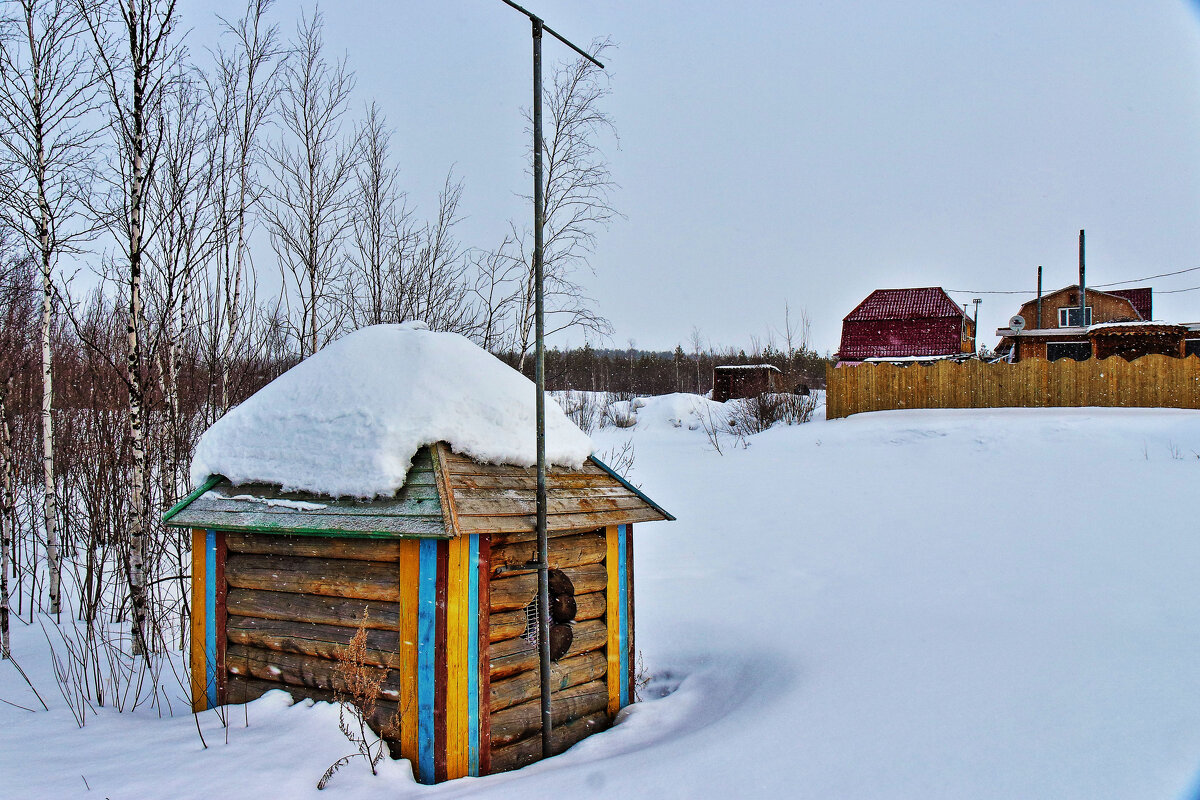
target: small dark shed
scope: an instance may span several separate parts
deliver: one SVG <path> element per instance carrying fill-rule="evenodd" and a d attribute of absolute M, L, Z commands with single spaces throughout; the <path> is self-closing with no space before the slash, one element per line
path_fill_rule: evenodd
<path fill-rule="evenodd" d="M 341 687 L 334 656 L 367 617 L 369 658 L 386 673 L 378 705 L 377 730 L 397 712 L 401 722 L 398 740 L 389 741 L 392 753 L 411 760 L 417 780 L 428 783 L 519 768 L 541 758 L 535 570 L 535 469 L 475 462 L 441 443 L 421 449 L 396 496 L 365 501 L 283 492 L 275 485 L 239 485 L 215 476 L 168 513 L 167 525 L 193 529 L 192 708 L 251 701 L 272 688 L 326 701 Z M 553 665 L 553 736 L 559 751 L 608 726 L 618 711 L 632 701 L 634 676 L 633 523 L 674 518 L 597 459 L 591 457 L 580 471 L 551 466 L 548 475 Z"/>
<path fill-rule="evenodd" d="M 919 356 L 942 356 L 973 352 L 975 345 L 974 323 L 940 286 L 898 289 L 877 289 L 844 318 L 841 339 L 837 357 L 841 362 L 860 362 L 870 358 L 899 358 Z"/>
<path fill-rule="evenodd" d="M 782 374 L 778 368 L 769 364 L 755 364 L 753 365 L 723 365 L 714 367 L 712 399 L 717 402 L 724 402 L 730 399 L 747 398 L 777 391 L 776 378 Z"/>

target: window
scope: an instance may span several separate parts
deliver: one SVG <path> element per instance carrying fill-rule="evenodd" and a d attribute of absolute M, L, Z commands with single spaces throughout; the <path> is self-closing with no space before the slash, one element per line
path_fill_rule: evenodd
<path fill-rule="evenodd" d="M 1047 358 L 1051 361 L 1067 358 L 1077 361 L 1082 361 L 1091 358 L 1091 343 L 1086 342 L 1047 342 Z"/>
<path fill-rule="evenodd" d="M 1185 356 L 1200 355 L 1200 339 L 1185 339 Z"/>
<path fill-rule="evenodd" d="M 1067 307 L 1058 309 L 1059 315 L 1058 327 L 1077 327 L 1081 326 L 1079 319 L 1079 309 L 1076 305 L 1075 307 Z M 1089 306 L 1085 308 L 1084 321 L 1081 325 L 1085 327 L 1092 325 L 1092 307 Z"/>

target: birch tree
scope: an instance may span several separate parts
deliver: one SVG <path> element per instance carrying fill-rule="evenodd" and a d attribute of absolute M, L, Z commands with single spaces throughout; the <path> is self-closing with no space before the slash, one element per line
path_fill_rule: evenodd
<path fill-rule="evenodd" d="M 353 323 L 357 326 L 396 322 L 398 300 L 404 292 L 404 266 L 412 259 L 417 237 L 412 225 L 412 213 L 406 205 L 406 195 L 399 187 L 399 170 L 391 162 L 391 133 L 377 105 L 372 103 L 356 134 L 359 149 L 354 177 L 355 200 L 351 212 L 350 244 L 347 257 L 351 270 L 351 292 L 356 301 L 352 310 Z"/>
<path fill-rule="evenodd" d="M 264 193 L 257 172 L 263 160 L 262 131 L 270 119 L 279 93 L 279 70 L 283 59 L 277 26 L 266 24 L 265 18 L 274 0 L 248 0 L 244 16 L 233 22 L 222 20 L 223 34 L 232 39 L 231 47 L 218 49 L 214 75 L 209 82 L 210 101 L 217 125 L 215 133 L 218 145 L 212 167 L 216 180 L 218 250 L 211 320 L 218 326 L 218 415 L 230 407 L 231 367 L 253 299 L 249 292 L 254 282 L 247 273 L 251 266 L 247 246 L 256 222 L 255 212 Z"/>
<path fill-rule="evenodd" d="M 87 118 L 94 109 L 96 93 L 87 49 L 82 38 L 86 30 L 74 0 L 18 0 L 7 5 L 0 23 L 0 115 L 7 123 L 0 129 L 1 167 L 7 184 L 2 211 L 8 228 L 22 233 L 28 248 L 37 255 L 42 284 L 41 342 L 41 424 L 43 501 L 42 516 L 45 537 L 50 613 L 60 613 L 61 574 L 55 465 L 51 331 L 55 295 L 53 273 L 60 255 L 77 251 L 76 245 L 91 233 L 81 200 L 89 190 L 95 135 Z"/>
<path fill-rule="evenodd" d="M 202 88 L 195 75 L 183 70 L 169 82 L 153 125 L 159 132 L 160 142 L 154 178 L 148 181 L 146 195 L 146 228 L 157 233 L 145 246 L 145 285 L 151 335 L 144 352 L 153 359 L 167 418 L 160 448 L 159 477 L 165 502 L 186 493 L 188 480 L 184 466 L 190 454 L 190 444 L 181 439 L 178 373 L 183 337 L 191 335 L 190 315 L 196 289 L 196 275 L 214 252 L 216 182 L 210 168 L 214 161 L 218 138 L 213 136 L 214 122 L 209 113 Z"/>
<path fill-rule="evenodd" d="M 125 382 L 127 386 L 131 451 L 127 570 L 129 587 L 134 655 L 147 653 L 146 537 L 148 533 L 147 468 L 145 434 L 145 408 L 142 280 L 146 247 L 153 234 L 145 229 L 148 179 L 154 175 L 161 137 L 153 124 L 162 118 L 161 109 L 170 84 L 178 75 L 176 65 L 181 52 L 172 37 L 178 20 L 175 0 L 81 0 L 84 19 L 93 39 L 98 75 L 107 96 L 107 108 L 114 145 L 115 172 L 110 176 L 114 189 L 111 202 L 99 212 L 119 245 L 127 306 Z"/>
<path fill-rule="evenodd" d="M 354 164 L 354 151 L 342 138 L 342 126 L 355 80 L 344 59 L 330 62 L 323 53 L 323 21 L 319 11 L 301 18 L 281 75 L 279 115 L 285 138 L 270 147 L 270 161 L 277 178 L 269 187 L 264 217 L 274 251 L 278 258 L 284 287 L 281 300 L 286 309 L 285 317 L 302 357 L 313 354 L 336 335 L 348 306 L 340 292 L 347 275 L 342 243 L 350 226 L 349 211 Z"/>

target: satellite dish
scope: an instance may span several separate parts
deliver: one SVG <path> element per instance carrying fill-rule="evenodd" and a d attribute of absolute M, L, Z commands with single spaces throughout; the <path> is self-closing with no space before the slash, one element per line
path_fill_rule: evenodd
<path fill-rule="evenodd" d="M 1009 327 L 1015 332 L 1019 332 L 1026 326 L 1026 322 L 1022 315 L 1015 315 L 1009 319 Z"/>

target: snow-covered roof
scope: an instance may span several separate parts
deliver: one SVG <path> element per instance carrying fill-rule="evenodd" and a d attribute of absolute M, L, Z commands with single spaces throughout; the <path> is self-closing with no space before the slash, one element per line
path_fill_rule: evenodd
<path fill-rule="evenodd" d="M 1089 331 L 1100 331 L 1108 329 L 1135 328 L 1153 328 L 1186 329 L 1185 325 L 1160 321 L 1148 321 L 1142 320 L 1140 321 L 1108 322 L 1095 324 L 1089 328 Z"/>
<path fill-rule="evenodd" d="M 874 357 L 863 359 L 864 362 L 873 363 L 896 363 L 919 362 L 926 362 L 955 359 L 970 359 L 974 355 L 970 353 L 954 353 L 956 354 L 925 356 L 906 356 L 884 357 Z"/>
<path fill-rule="evenodd" d="M 771 370 L 777 372 L 782 372 L 779 368 L 770 364 L 746 364 L 744 365 L 719 365 L 714 368 L 717 370 Z"/>
<path fill-rule="evenodd" d="M 223 475 L 235 485 L 254 482 L 330 496 L 373 497 L 391 495 L 402 486 L 416 452 L 421 446 L 444 441 L 455 451 L 481 462 L 528 467 L 536 463 L 535 413 L 536 391 L 531 381 L 459 334 L 428 331 L 420 323 L 371 326 L 347 335 L 297 365 L 222 417 L 201 438 L 191 465 L 191 479 L 197 486 L 213 475 Z M 590 440 L 548 396 L 546 404 L 546 453 L 550 464 L 580 468 L 593 449 Z"/>

